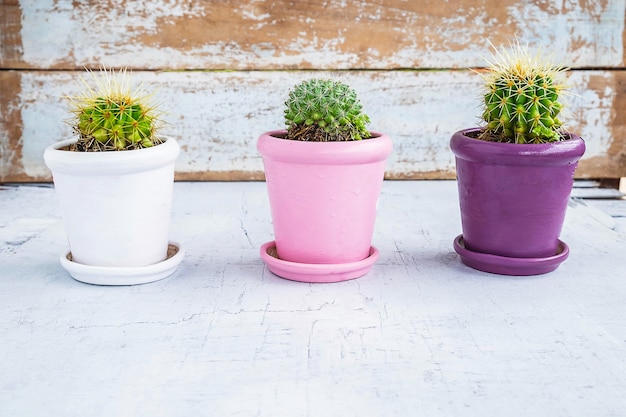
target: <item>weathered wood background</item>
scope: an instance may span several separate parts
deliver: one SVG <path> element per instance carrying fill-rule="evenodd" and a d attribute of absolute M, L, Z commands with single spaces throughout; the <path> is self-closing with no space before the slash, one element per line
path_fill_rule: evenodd
<path fill-rule="evenodd" d="M 47 181 L 51 179 L 42 159 L 43 148 L 72 134 L 65 122 L 69 109 L 61 96 L 75 92 L 83 67 L 130 67 L 136 80 L 156 89 L 156 98 L 168 113 L 166 133 L 180 140 L 183 151 L 177 165 L 178 180 L 236 180 L 263 179 L 262 163 L 254 145 L 261 132 L 283 127 L 282 105 L 292 85 L 308 77 L 338 77 L 354 86 L 372 120 L 371 130 L 387 132 L 394 140 L 395 150 L 387 166 L 387 178 L 454 178 L 454 160 L 447 143 L 453 131 L 478 124 L 481 78 L 469 69 L 484 66 L 484 57 L 489 55 L 489 41 L 500 47 L 515 38 L 553 52 L 554 60 L 571 67 L 570 81 L 574 95 L 569 99 L 567 127 L 585 138 L 588 149 L 576 175 L 580 178 L 616 178 L 626 176 L 626 120 L 625 24 L 626 4 L 624 0 L 562 0 L 558 1 L 470 0 L 257 1 L 126 0 L 2 0 L 0 12 L 0 182 Z"/>

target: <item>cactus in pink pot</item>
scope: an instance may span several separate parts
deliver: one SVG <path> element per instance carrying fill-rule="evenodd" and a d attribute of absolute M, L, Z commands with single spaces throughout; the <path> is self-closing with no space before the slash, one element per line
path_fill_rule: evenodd
<path fill-rule="evenodd" d="M 297 84 L 290 93 L 285 105 L 285 120 L 287 127 L 288 139 L 308 141 L 345 141 L 366 139 L 372 137 L 366 127 L 370 120 L 368 116 L 362 112 L 362 106 L 355 91 L 346 84 L 341 82 L 328 79 L 310 79 Z"/>
<path fill-rule="evenodd" d="M 266 132 L 258 138 L 257 147 L 262 156 L 272 215 L 275 240 L 261 246 L 261 257 L 275 274 L 288 279 L 310 282 L 333 282 L 360 277 L 368 272 L 378 257 L 378 252 L 372 243 L 377 204 L 382 187 L 386 160 L 392 149 L 391 139 L 383 134 L 369 131 L 366 126 L 371 119 L 365 114 L 354 90 L 342 82 L 324 79 L 310 79 L 297 84 L 290 92 L 286 101 L 284 114 L 286 129 Z"/>

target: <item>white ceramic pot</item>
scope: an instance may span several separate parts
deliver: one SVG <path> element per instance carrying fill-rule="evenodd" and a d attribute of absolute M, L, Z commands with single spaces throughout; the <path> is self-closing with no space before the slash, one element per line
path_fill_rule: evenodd
<path fill-rule="evenodd" d="M 92 152 L 74 152 L 61 150 L 75 140 L 63 141 L 48 147 L 44 153 L 44 160 L 52 173 L 55 189 L 59 199 L 73 262 L 86 265 L 106 267 L 135 267 L 151 265 L 164 261 L 167 257 L 175 161 L 180 151 L 179 143 L 168 137 L 164 143 L 150 148 L 128 151 Z"/>

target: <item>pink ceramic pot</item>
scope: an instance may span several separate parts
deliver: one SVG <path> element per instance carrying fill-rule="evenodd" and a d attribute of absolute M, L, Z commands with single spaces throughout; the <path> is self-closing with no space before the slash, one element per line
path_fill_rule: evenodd
<path fill-rule="evenodd" d="M 359 141 L 341 142 L 304 142 L 281 139 L 286 131 L 271 131 L 259 136 L 257 147 L 263 158 L 274 229 L 276 250 L 280 259 L 301 264 L 338 264 L 360 261 L 370 256 L 377 204 L 383 182 L 385 163 L 392 149 L 392 141 L 385 135 L 372 132 L 374 138 Z"/>
<path fill-rule="evenodd" d="M 472 138 L 466 135 L 480 130 L 475 128 L 456 132 L 451 139 L 450 146 L 455 155 L 464 245 L 467 250 L 477 253 L 492 254 L 505 258 L 524 258 L 545 259 L 555 256 L 559 250 L 559 239 L 578 161 L 585 151 L 585 142 L 579 137 L 569 133 L 570 140 L 547 144 L 531 144 L 525 145 L 488 142 Z"/>

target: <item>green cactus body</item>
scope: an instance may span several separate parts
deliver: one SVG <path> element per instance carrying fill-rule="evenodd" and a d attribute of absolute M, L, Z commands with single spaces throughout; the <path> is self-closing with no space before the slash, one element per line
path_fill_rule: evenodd
<path fill-rule="evenodd" d="M 145 95 L 131 91 L 126 73 L 123 69 L 117 73 L 103 69 L 100 73 L 100 79 L 90 72 L 95 87 L 82 80 L 86 88 L 81 96 L 69 97 L 75 117 L 71 122 L 79 135 L 78 141 L 71 150 L 90 151 L 126 150 L 150 147 L 163 142 L 155 133 L 159 121 L 154 106 L 150 105 Z"/>
<path fill-rule="evenodd" d="M 289 94 L 284 114 L 288 132 L 287 139 L 310 141 L 344 141 L 366 139 L 372 137 L 366 127 L 370 120 L 368 116 L 362 112 L 362 106 L 357 97 L 356 92 L 347 85 L 337 81 L 321 79 L 312 79 L 297 84 Z"/>
<path fill-rule="evenodd" d="M 516 44 L 510 52 L 504 52 L 496 54 L 496 63 L 491 65 L 490 72 L 484 76 L 487 91 L 484 95 L 484 109 L 482 117 L 486 125 L 481 138 L 487 140 L 518 143 L 542 143 L 563 140 L 560 131 L 562 124 L 558 117 L 562 107 L 559 98 L 565 87 L 561 80 L 565 68 L 554 66 L 542 60 L 539 55 L 531 55 L 526 47 Z"/>

